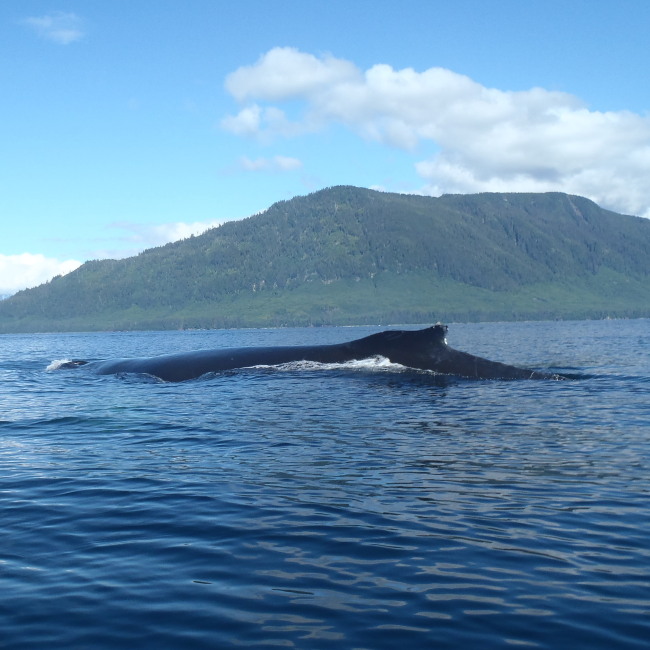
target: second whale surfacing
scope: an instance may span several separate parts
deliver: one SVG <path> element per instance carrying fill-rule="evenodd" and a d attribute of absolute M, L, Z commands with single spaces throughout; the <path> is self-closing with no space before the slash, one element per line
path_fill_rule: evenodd
<path fill-rule="evenodd" d="M 421 330 L 388 330 L 345 343 L 324 345 L 227 348 L 200 350 L 142 358 L 111 359 L 103 361 L 88 361 L 76 360 L 63 363 L 60 368 L 70 368 L 84 366 L 99 374 L 111 374 L 134 373 L 151 375 L 167 382 L 178 382 L 197 378 L 206 374 L 241 368 L 265 365 L 276 365 L 297 361 L 311 361 L 323 363 L 341 363 L 381 356 L 392 362 L 411 368 L 471 379 L 564 379 L 561 375 L 545 373 L 492 361 L 453 349 L 446 344 L 447 325 L 438 324 Z"/>

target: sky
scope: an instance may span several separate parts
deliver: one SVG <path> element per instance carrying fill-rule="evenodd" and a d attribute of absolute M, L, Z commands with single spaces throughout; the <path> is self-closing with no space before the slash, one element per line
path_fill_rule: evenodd
<path fill-rule="evenodd" d="M 585 196 L 616 212 L 650 217 L 650 87 L 648 83 L 650 14 L 649 0 L 275 0 L 1 0 L 0 11 L 0 296 L 37 285 L 90 259 L 121 258 L 264 210 L 274 203 L 334 185 L 353 185 L 387 191 L 438 196 L 445 193 L 560 191 Z"/>

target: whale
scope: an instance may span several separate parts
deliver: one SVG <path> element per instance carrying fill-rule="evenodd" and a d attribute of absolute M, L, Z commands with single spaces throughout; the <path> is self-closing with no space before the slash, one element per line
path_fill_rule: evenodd
<path fill-rule="evenodd" d="M 511 380 L 520 379 L 565 379 L 561 375 L 513 366 L 493 361 L 451 348 L 446 341 L 448 326 L 439 323 L 433 326 L 418 330 L 387 330 L 355 340 L 334 344 L 299 346 L 253 347 L 206 349 L 148 357 L 122 358 L 90 361 L 77 359 L 63 362 L 59 368 L 77 368 L 83 366 L 100 375 L 133 373 L 150 375 L 165 382 L 180 382 L 198 378 L 206 374 L 257 366 L 272 366 L 299 361 L 310 361 L 328 364 L 382 357 L 410 369 L 430 371 L 439 374 L 471 379 Z"/>

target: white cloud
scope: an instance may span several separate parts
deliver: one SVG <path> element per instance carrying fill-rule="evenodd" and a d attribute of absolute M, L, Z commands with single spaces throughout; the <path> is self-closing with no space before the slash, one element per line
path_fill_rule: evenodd
<path fill-rule="evenodd" d="M 18 255 L 0 255 L 0 295 L 7 295 L 26 288 L 34 287 L 43 283 L 58 275 L 63 275 L 72 271 L 80 266 L 81 262 L 74 260 L 63 261 L 52 258 L 48 258 L 40 254 L 23 253 Z"/>
<path fill-rule="evenodd" d="M 226 116 L 221 122 L 222 126 L 227 130 L 237 135 L 255 135 L 260 131 L 261 121 L 261 108 L 255 104 L 243 109 L 235 116 Z"/>
<path fill-rule="evenodd" d="M 306 120 L 299 122 L 289 120 L 284 111 L 275 107 L 260 107 L 256 103 L 242 109 L 237 115 L 227 116 L 221 120 L 221 126 L 235 135 L 255 137 L 266 144 L 277 136 L 290 137 L 300 135 L 318 130 L 322 125 Z"/>
<path fill-rule="evenodd" d="M 253 65 L 240 68 L 226 78 L 226 88 L 236 100 L 246 103 L 236 116 L 225 117 L 221 125 L 238 135 L 268 139 L 314 132 L 331 123 L 341 123 L 364 138 L 413 152 L 424 142 L 434 143 L 439 150 L 432 158 L 414 163 L 425 184 L 421 191 L 431 194 L 486 191 L 562 191 L 588 196 L 604 206 L 626 213 L 650 215 L 650 117 L 625 111 L 605 112 L 589 110 L 577 96 L 536 87 L 522 92 L 488 88 L 466 76 L 438 67 L 419 72 L 409 68 L 398 70 L 381 63 L 363 71 L 350 62 L 330 56 L 316 57 L 291 48 L 275 48 L 266 53 Z M 271 103 L 298 102 L 304 111 L 299 118 L 290 121 L 281 107 Z"/>
<path fill-rule="evenodd" d="M 84 37 L 83 23 L 80 17 L 73 13 L 58 12 L 54 12 L 49 14 L 38 17 L 28 17 L 23 22 L 36 31 L 38 35 L 45 39 L 61 45 L 66 45 L 79 40 Z"/>
<path fill-rule="evenodd" d="M 258 158 L 254 160 L 244 156 L 239 159 L 240 167 L 246 171 L 264 171 L 277 172 L 294 171 L 302 167 L 302 163 L 299 159 L 277 155 L 271 158 Z"/>
<path fill-rule="evenodd" d="M 356 78 L 359 73 L 356 67 L 352 63 L 327 55 L 320 59 L 310 54 L 304 53 L 292 48 L 275 48 L 260 57 L 255 65 L 241 67 L 226 77 L 225 88 L 239 101 L 244 101 L 255 97 L 267 100 L 276 101 L 304 95 L 312 95 L 320 91 Z"/>

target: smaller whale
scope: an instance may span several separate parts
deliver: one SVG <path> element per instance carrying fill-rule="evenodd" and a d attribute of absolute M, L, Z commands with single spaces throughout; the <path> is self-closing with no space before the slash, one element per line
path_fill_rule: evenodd
<path fill-rule="evenodd" d="M 326 345 L 226 348 L 194 351 L 142 358 L 111 359 L 102 361 L 73 360 L 62 363 L 59 368 L 75 368 L 83 366 L 101 375 L 129 373 L 148 374 L 167 382 L 178 382 L 196 378 L 206 374 L 240 368 L 264 365 L 276 365 L 296 361 L 311 361 L 325 363 L 341 363 L 354 360 L 361 360 L 379 356 L 406 367 L 465 378 L 509 380 L 516 379 L 566 379 L 563 376 L 526 369 L 484 359 L 449 347 L 446 341 L 447 325 L 438 324 L 421 330 L 388 330 L 349 342 Z"/>

